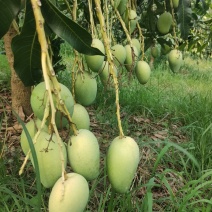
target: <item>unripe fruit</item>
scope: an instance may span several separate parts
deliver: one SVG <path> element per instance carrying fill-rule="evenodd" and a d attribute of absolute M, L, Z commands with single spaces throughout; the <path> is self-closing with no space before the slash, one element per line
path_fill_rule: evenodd
<path fill-rule="evenodd" d="M 44 82 L 41 82 L 34 88 L 32 92 L 30 101 L 31 103 L 32 109 L 36 117 L 41 120 L 43 119 L 46 102 L 48 94 Z M 60 83 L 61 90 L 60 92 L 61 98 L 66 106 L 70 114 L 71 117 L 73 113 L 74 104 L 74 101 L 72 95 L 70 91 L 67 87 Z M 56 114 L 56 119 L 55 121 L 58 128 L 60 129 L 64 127 L 68 124 L 68 121 L 59 110 Z M 56 107 L 56 100 L 53 92 L 53 99 Z"/>
<path fill-rule="evenodd" d="M 162 34 L 167 34 L 169 31 L 172 24 L 172 15 L 168 12 L 164 12 L 163 15 L 162 13 L 158 19 L 157 24 L 158 31 Z"/>
<path fill-rule="evenodd" d="M 62 163 L 61 159 L 60 150 L 62 150 L 62 152 L 64 159 L 63 164 L 64 162 L 64 167 L 66 167 L 67 161 L 67 154 L 65 146 L 63 142 L 61 140 L 61 147 L 59 146 L 57 142 L 57 138 L 55 134 L 50 135 L 47 132 L 41 131 L 40 135 L 38 136 L 37 141 L 34 145 L 38 161 L 39 168 L 41 181 L 44 187 L 49 188 L 53 186 L 57 180 L 61 177 L 62 171 Z M 32 154 L 31 156 L 31 161 L 32 159 Z"/>
<path fill-rule="evenodd" d="M 34 120 L 30 120 L 28 123 L 27 122 L 25 126 L 27 129 L 31 138 L 33 139 L 33 138 L 37 132 L 39 128 L 41 125 L 41 121 L 38 119 Z M 21 145 L 21 147 L 25 155 L 27 154 L 30 148 L 29 145 L 28 140 L 27 138 L 24 130 L 22 130 L 20 141 Z M 43 130 L 47 132 L 48 131 L 48 127 L 46 126 L 44 126 Z"/>
<path fill-rule="evenodd" d="M 109 147 L 106 158 L 106 162 L 107 170 L 108 177 L 113 189 L 117 192 L 120 193 L 124 193 L 128 191 L 129 189 L 137 169 L 139 161 L 139 148 L 136 142 L 130 137 L 123 137 L 125 138 L 116 137 L 112 142 L 110 146 Z"/>
<path fill-rule="evenodd" d="M 135 46 L 138 52 L 138 57 L 141 53 L 141 44 L 138 39 L 134 38 L 132 40 L 132 45 Z"/>
<path fill-rule="evenodd" d="M 135 69 L 136 76 L 138 80 L 141 84 L 145 84 L 147 83 L 149 79 L 151 74 L 151 70 L 149 64 L 147 62 L 143 61 L 138 61 L 138 62 Z"/>
<path fill-rule="evenodd" d="M 127 4 L 128 0 L 121 0 L 119 4 L 118 8 L 117 8 L 121 16 L 122 15 L 123 15 L 127 8 Z"/>
<path fill-rule="evenodd" d="M 97 90 L 97 84 L 96 80 L 91 74 L 87 72 L 83 72 L 83 74 L 79 73 L 78 74 L 75 81 L 74 87 L 75 93 L 75 97 L 76 101 L 84 106 L 88 106 L 92 104 L 96 98 Z"/>
<path fill-rule="evenodd" d="M 137 14 L 135 10 L 130 10 L 128 14 L 128 10 L 126 10 L 124 16 L 124 21 L 127 28 L 130 29 L 130 34 L 135 30 L 138 19 L 137 18 Z"/>
<path fill-rule="evenodd" d="M 113 84 L 113 76 L 111 75 L 110 74 L 109 66 L 108 61 L 104 61 L 102 67 L 102 69 L 99 75 L 101 81 L 104 86 Z M 116 68 L 114 65 L 114 71 L 117 77 L 118 73 Z"/>
<path fill-rule="evenodd" d="M 117 44 L 115 45 L 112 47 L 111 46 L 111 51 L 114 57 L 113 60 L 114 58 L 114 64 L 115 62 L 116 66 L 123 65 L 126 58 L 126 51 L 124 47 L 122 46 L 124 45 Z"/>
<path fill-rule="evenodd" d="M 74 173 L 70 173 L 66 174 L 67 179 L 63 182 L 62 176 L 56 183 L 55 183 L 50 194 L 49 201 L 49 212 L 83 212 L 86 207 L 88 201 L 89 195 L 89 187 L 87 182 L 85 178 L 82 176 L 78 174 Z"/>
<path fill-rule="evenodd" d="M 180 68 L 182 64 L 182 55 L 181 51 L 180 51 L 176 49 L 173 50 L 172 49 L 168 55 L 168 60 L 170 68 L 174 73 L 179 71 Z"/>
<path fill-rule="evenodd" d="M 173 7 L 176 9 L 177 7 L 178 9 L 179 4 L 179 0 L 172 0 Z"/>
<path fill-rule="evenodd" d="M 75 104 L 74 107 L 74 111 L 72 116 L 72 120 L 75 125 L 76 125 L 77 129 L 85 129 L 89 130 L 90 126 L 90 119 L 89 115 L 87 111 L 83 106 L 79 104 Z"/>
<path fill-rule="evenodd" d="M 133 70 L 136 64 L 137 59 L 138 55 L 138 52 L 136 47 L 134 46 L 132 46 L 133 50 L 134 53 L 132 55 L 132 50 L 130 46 L 131 45 L 126 45 L 125 48 L 126 52 L 126 56 L 125 65 L 126 69 L 129 71 L 132 69 Z"/>
<path fill-rule="evenodd" d="M 84 129 L 80 129 L 77 135 L 75 135 L 71 136 L 70 140 L 69 140 L 67 149 L 68 153 L 68 158 L 71 166 L 74 171 L 75 172 L 82 175 L 83 176 L 88 180 L 92 180 L 98 177 L 99 173 L 100 163 L 100 154 L 98 142 L 96 138 L 92 132 L 88 130 Z"/>
<path fill-rule="evenodd" d="M 155 46 L 151 48 L 151 55 L 155 58 L 159 56 L 159 51 L 157 47 Z"/>
<path fill-rule="evenodd" d="M 104 56 L 98 55 L 85 55 L 85 59 L 88 66 L 93 72 L 98 72 L 100 69 L 104 60 Z M 93 39 L 92 43 L 92 47 L 98 48 L 104 55 L 105 53 L 105 49 L 103 44 L 101 40 L 97 39 Z"/>

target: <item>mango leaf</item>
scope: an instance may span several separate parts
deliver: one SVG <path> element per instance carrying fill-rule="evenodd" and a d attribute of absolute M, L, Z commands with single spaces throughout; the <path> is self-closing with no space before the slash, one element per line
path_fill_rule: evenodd
<path fill-rule="evenodd" d="M 42 76 L 41 61 L 41 50 L 37 35 L 36 28 L 33 11 L 32 8 L 30 1 L 27 1 L 27 3 L 25 11 L 25 15 L 24 24 L 20 35 L 16 36 L 12 41 L 12 48 L 14 56 L 14 66 L 15 70 L 19 77 L 21 79 L 25 86 L 31 86 L 37 83 L 41 80 Z"/>
<path fill-rule="evenodd" d="M 185 40 L 187 39 L 189 34 L 192 12 L 190 2 L 191 4 L 190 0 L 180 0 L 178 10 L 178 14 L 177 12 L 178 18 L 179 27 L 181 34 L 181 38 Z"/>
<path fill-rule="evenodd" d="M 42 3 L 41 10 L 42 8 L 42 13 L 44 17 L 45 21 L 55 34 L 57 35 L 68 42 L 74 49 L 81 53 L 89 55 L 104 55 L 101 51 L 96 48 L 91 47 L 92 39 L 91 35 L 83 28 L 59 11 L 52 3 L 47 0 L 43 0 Z"/>
<path fill-rule="evenodd" d="M 209 9 L 209 5 L 212 3 L 208 1 L 207 3 L 205 0 L 196 0 L 195 7 L 195 9 L 199 15 L 204 15 L 207 11 Z"/>
<path fill-rule="evenodd" d="M 0 39 L 6 34 L 9 29 L 10 26 L 14 18 L 15 18 L 19 11 L 21 7 L 21 0 L 0 0 Z"/>

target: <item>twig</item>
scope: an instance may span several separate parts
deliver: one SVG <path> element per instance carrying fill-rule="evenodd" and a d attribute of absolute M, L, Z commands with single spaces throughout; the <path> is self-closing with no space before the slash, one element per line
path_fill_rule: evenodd
<path fill-rule="evenodd" d="M 119 96 L 119 89 L 118 80 L 114 69 L 115 67 L 113 60 L 113 57 L 110 48 L 110 44 L 106 31 L 106 27 L 104 17 L 101 8 L 100 4 L 100 0 L 95 0 L 96 10 L 97 14 L 100 24 L 101 28 L 101 32 L 104 42 L 105 49 L 106 51 L 109 68 L 110 74 L 112 75 L 115 87 L 116 97 L 116 112 L 118 124 L 119 131 L 119 135 L 121 138 L 125 136 L 124 135 L 121 122 L 120 113 Z"/>

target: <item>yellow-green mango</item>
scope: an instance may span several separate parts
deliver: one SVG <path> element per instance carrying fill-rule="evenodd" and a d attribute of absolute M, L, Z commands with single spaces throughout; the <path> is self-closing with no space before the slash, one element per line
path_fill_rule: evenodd
<path fill-rule="evenodd" d="M 68 156 L 69 162 L 73 171 L 83 176 L 88 180 L 93 180 L 98 177 L 99 173 L 100 165 L 100 154 L 99 145 L 97 139 L 94 134 L 90 131 L 85 129 L 80 129 L 77 135 L 73 135 L 70 139 L 67 146 Z"/>
<path fill-rule="evenodd" d="M 134 46 L 132 46 L 132 48 L 131 48 L 129 44 L 125 46 L 126 54 L 125 66 L 128 71 L 133 70 L 134 70 L 138 57 L 138 52 L 136 47 Z M 132 54 L 132 49 L 133 47 L 133 53 Z M 134 63 L 134 67 L 133 65 Z"/>
<path fill-rule="evenodd" d="M 81 105 L 76 103 L 74 106 L 74 111 L 72 116 L 72 120 L 75 125 L 76 125 L 77 129 L 85 129 L 89 130 L 90 126 L 90 118 L 88 112 L 85 107 Z"/>
<path fill-rule="evenodd" d="M 132 45 L 135 46 L 138 52 L 138 57 L 141 53 L 141 44 L 138 39 L 134 38 L 130 41 L 132 41 Z"/>
<path fill-rule="evenodd" d="M 115 138 L 110 145 L 106 156 L 106 165 L 108 177 L 112 187 L 117 193 L 126 193 L 129 189 L 136 172 L 139 162 L 139 148 L 135 140 L 130 137 L 127 136 L 122 138 L 118 137 Z"/>
<path fill-rule="evenodd" d="M 33 139 L 33 138 L 37 132 L 41 125 L 41 121 L 38 119 L 34 119 L 36 120 L 31 120 L 25 124 L 25 126 L 27 129 L 31 138 Z M 23 129 L 21 135 L 20 139 L 21 147 L 25 155 L 27 154 L 30 148 L 29 145 L 27 137 L 24 130 Z M 48 129 L 48 126 L 47 128 L 46 124 L 42 130 L 46 131 L 47 133 Z"/>
<path fill-rule="evenodd" d="M 104 56 L 98 55 L 85 55 L 85 59 L 88 66 L 93 72 L 99 72 L 100 69 L 104 60 Z M 105 54 L 105 49 L 103 44 L 101 40 L 94 38 L 96 39 L 93 39 L 92 43 L 92 47 L 94 47 L 98 49 L 104 54 Z"/>
<path fill-rule="evenodd" d="M 176 9 L 177 7 L 178 9 L 179 4 L 179 0 L 172 0 L 173 7 Z"/>
<path fill-rule="evenodd" d="M 162 34 L 167 34 L 169 31 L 172 24 L 172 15 L 168 12 L 164 12 L 163 15 L 162 13 L 158 19 L 157 23 L 157 27 L 158 31 Z"/>
<path fill-rule="evenodd" d="M 67 159 L 67 154 L 65 146 L 63 142 L 61 140 L 60 146 L 58 145 L 57 138 L 55 134 L 50 135 L 47 132 L 41 131 L 40 135 L 38 136 L 37 141 L 34 145 L 38 161 L 39 168 L 41 181 L 42 185 L 47 188 L 51 188 L 60 177 L 61 177 L 62 173 L 62 164 L 60 150 L 62 150 L 62 154 L 64 159 L 63 164 L 64 162 L 64 166 L 66 169 Z M 30 157 L 33 164 L 32 154 Z"/>
<path fill-rule="evenodd" d="M 83 72 L 83 74 L 79 73 L 78 74 L 75 81 L 74 87 L 75 95 L 76 102 L 84 106 L 88 106 L 92 104 L 95 101 L 97 92 L 97 84 L 96 80 L 91 74 L 87 72 Z"/>
<path fill-rule="evenodd" d="M 128 29 L 129 31 L 130 29 L 130 33 L 131 35 L 134 31 L 136 27 L 136 25 L 138 21 L 138 19 L 136 11 L 131 9 L 132 10 L 127 11 L 129 10 L 126 10 L 123 18 L 126 26 Z"/>
<path fill-rule="evenodd" d="M 124 62 L 126 59 L 126 51 L 124 47 L 122 46 L 124 45 L 118 44 L 117 44 L 111 47 L 112 56 L 113 55 L 114 57 L 113 58 L 114 62 L 117 67 L 124 64 Z"/>
<path fill-rule="evenodd" d="M 141 84 L 146 84 L 148 81 L 150 77 L 151 73 L 151 69 L 148 63 L 144 61 L 138 61 L 136 66 L 135 69 L 136 76 L 138 80 L 140 83 Z"/>
<path fill-rule="evenodd" d="M 151 49 L 151 55 L 155 58 L 159 56 L 159 51 L 157 46 L 153 46 Z"/>
<path fill-rule="evenodd" d="M 41 82 L 33 89 L 30 100 L 33 112 L 36 117 L 41 120 L 43 119 L 46 102 L 48 94 L 44 82 Z M 61 88 L 60 92 L 61 98 L 66 106 L 70 114 L 70 116 L 72 116 L 74 107 L 74 100 L 72 95 L 70 91 L 67 87 L 60 83 L 60 88 Z M 68 122 L 67 118 L 63 116 L 63 114 L 59 111 L 57 111 L 56 114 L 56 119 L 55 121 L 58 128 L 60 129 L 64 127 L 68 124 Z M 53 92 L 53 100 L 55 104 L 56 108 L 57 107 L 55 97 Z"/>
<path fill-rule="evenodd" d="M 113 78 L 111 74 L 110 76 L 110 73 L 108 61 L 104 61 L 102 65 L 102 69 L 99 75 L 101 81 L 104 86 L 111 85 L 113 85 Z M 114 65 L 114 71 L 116 76 L 116 78 L 118 74 L 117 69 Z"/>
<path fill-rule="evenodd" d="M 64 182 L 61 176 L 58 180 L 53 187 L 51 192 L 50 194 L 48 206 L 49 206 L 49 212 L 83 212 L 85 209 L 88 202 L 89 196 L 89 188 L 88 183 L 84 177 L 76 173 L 67 173 L 65 177 L 67 178 Z"/>
<path fill-rule="evenodd" d="M 174 73 L 179 71 L 179 70 L 181 66 L 183 61 L 182 56 L 182 55 L 181 51 L 177 50 L 178 49 L 174 49 L 170 51 L 168 55 L 168 61 L 170 68 Z"/>

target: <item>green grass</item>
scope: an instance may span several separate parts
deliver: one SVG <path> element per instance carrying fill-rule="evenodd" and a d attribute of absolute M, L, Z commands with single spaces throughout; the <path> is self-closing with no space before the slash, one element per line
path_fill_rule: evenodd
<path fill-rule="evenodd" d="M 90 189 L 90 198 L 86 211 L 122 211 L 127 212 L 142 211 L 200 211 L 210 212 L 212 208 L 212 147 L 211 143 L 212 139 L 212 86 L 211 82 L 212 74 L 210 69 L 212 61 L 201 60 L 197 61 L 187 56 L 184 65 L 178 74 L 171 73 L 164 60 L 155 62 L 150 81 L 145 85 L 140 85 L 134 77 L 129 78 L 123 73 L 120 83 L 120 102 L 122 123 L 125 135 L 129 135 L 137 141 L 140 148 L 141 158 L 138 170 L 129 193 L 122 195 L 113 192 L 107 178 L 104 160 L 108 145 L 119 133 L 117 126 L 115 96 L 113 89 L 106 92 L 98 80 L 98 93 L 96 101 L 88 110 L 93 122 L 90 129 L 97 135 L 101 149 L 101 173 L 97 179 L 89 183 Z M 18 172 L 22 162 L 19 157 L 22 153 L 18 145 L 12 156 L 6 142 L 3 146 L 4 150 L 0 163 L 0 208 L 4 208 L 4 211 L 29 211 L 35 208 L 37 203 L 35 198 L 38 192 L 35 175 L 29 162 L 23 176 L 19 176 Z M 58 74 L 59 81 L 70 87 L 71 67 L 74 61 L 68 56 L 65 61 L 68 66 L 67 71 Z M 42 189 L 41 211 L 47 211 L 50 189 Z"/>

